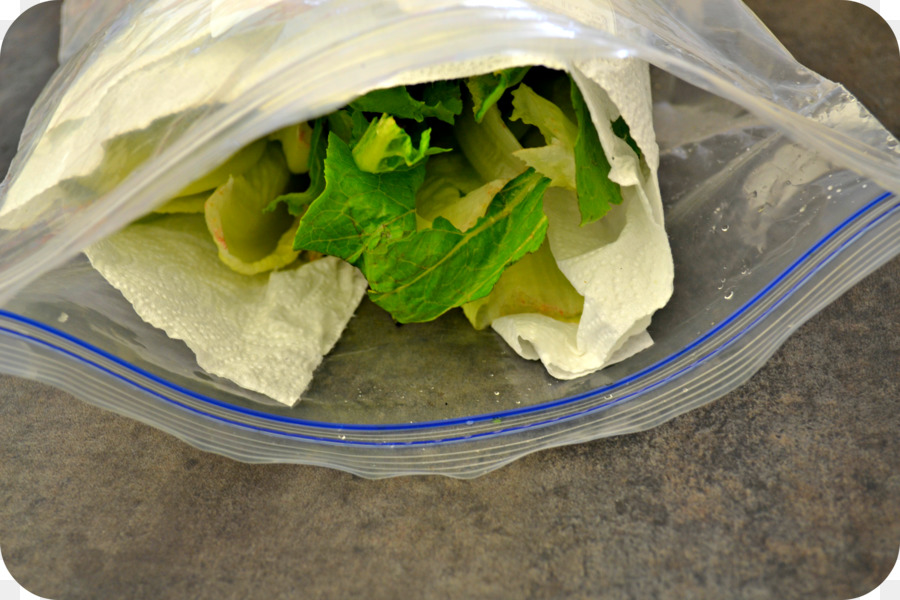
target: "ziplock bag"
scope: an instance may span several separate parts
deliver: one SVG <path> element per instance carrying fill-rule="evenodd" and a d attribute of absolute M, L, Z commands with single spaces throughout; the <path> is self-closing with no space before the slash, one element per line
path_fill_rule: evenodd
<path fill-rule="evenodd" d="M 137 168 L 101 196 L 49 195 L 26 225 L 7 229 L 0 240 L 5 304 L 0 369 L 52 383 L 94 403 L 160 427 L 202 448 L 247 461 L 303 462 L 340 468 L 368 477 L 427 472 L 465 477 L 478 475 L 536 449 L 645 429 L 718 397 L 749 377 L 796 327 L 848 287 L 898 252 L 897 201 L 883 190 L 899 188 L 897 143 L 844 89 L 800 67 L 742 5 L 734 3 L 559 3 L 343 2 L 255 4 L 251 9 L 238 3 L 155 3 L 127 4 L 62 67 L 34 108 L 0 202 L 5 202 L 41 136 L 78 123 L 76 116 L 52 122 L 59 102 L 70 102 L 83 70 L 109 58 L 108 77 L 116 78 L 116 60 L 153 61 L 175 50 L 202 55 L 204 44 L 256 42 L 260 55 L 316 31 L 329 31 L 328 43 L 290 46 L 293 53 L 252 77 L 258 84 L 246 96 L 227 97 L 260 61 L 235 59 L 231 76 L 212 86 L 224 95 L 208 99 L 190 119 L 174 123 Z M 306 399 L 295 409 L 259 406 L 265 399 L 200 371 L 187 349 L 137 320 L 131 307 L 77 256 L 78 250 L 135 219 L 243 145 L 272 130 L 335 109 L 367 89 L 387 85 L 402 73 L 499 55 L 515 63 L 559 64 L 573 71 L 594 58 L 641 57 L 660 69 L 654 76 L 656 127 L 661 149 L 660 177 L 675 265 L 675 296 L 650 326 L 656 345 L 627 361 L 579 380 L 560 382 L 507 351 L 489 333 L 473 331 L 452 315 L 435 323 L 399 328 L 365 304 L 317 373 Z M 134 20 L 165 14 L 165 26 L 116 57 L 103 56 L 106 45 L 135 31 Z M 89 112 L 94 105 L 86 94 L 80 108 Z"/>

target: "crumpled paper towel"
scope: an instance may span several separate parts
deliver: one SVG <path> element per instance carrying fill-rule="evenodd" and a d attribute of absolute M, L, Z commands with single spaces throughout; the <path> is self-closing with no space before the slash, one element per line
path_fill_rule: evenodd
<path fill-rule="evenodd" d="M 666 304 L 673 291 L 674 268 L 663 220 L 663 209 L 656 176 L 658 167 L 658 148 L 652 136 L 652 108 L 648 67 L 633 59 L 620 60 L 597 59 L 577 64 L 572 73 L 583 93 L 611 166 L 610 178 L 622 186 L 623 202 L 599 221 L 582 227 L 574 193 L 551 188 L 545 196 L 544 210 L 548 217 L 548 235 L 552 252 L 562 272 L 585 299 L 583 314 L 577 324 L 559 322 L 543 315 L 512 315 L 496 319 L 491 325 L 522 357 L 542 360 L 550 375 L 563 379 L 575 378 L 627 358 L 651 345 L 652 341 L 646 329 L 654 312 Z M 643 153 L 649 172 L 645 172 L 637 156 L 625 142 L 614 135 L 610 124 L 623 115 Z"/>
<path fill-rule="evenodd" d="M 170 215 L 145 223 L 136 223 L 86 249 L 86 254 L 95 268 L 120 291 L 145 321 L 166 331 L 170 337 L 183 340 L 195 354 L 200 368 L 232 380 L 246 388 L 260 392 L 290 406 L 296 403 L 325 354 L 334 346 L 365 292 L 366 280 L 356 268 L 334 257 L 327 257 L 296 267 L 250 277 L 235 273 L 221 262 L 202 215 Z"/>

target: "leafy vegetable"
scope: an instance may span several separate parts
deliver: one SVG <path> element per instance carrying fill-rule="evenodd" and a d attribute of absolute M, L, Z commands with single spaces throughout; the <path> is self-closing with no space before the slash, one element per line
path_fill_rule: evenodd
<path fill-rule="evenodd" d="M 527 255 L 506 269 L 488 296 L 464 305 L 462 310 L 475 329 L 484 329 L 501 316 L 525 313 L 539 313 L 561 321 L 576 321 L 582 314 L 584 299 L 559 269 L 550 250 L 549 243 L 546 239 L 537 251 Z"/>
<path fill-rule="evenodd" d="M 410 94 L 406 86 L 402 86 L 372 91 L 352 102 L 350 106 L 358 111 L 386 113 L 398 118 L 412 119 L 420 123 L 427 117 L 434 117 L 452 125 L 455 118 L 462 110 L 459 84 L 451 81 L 441 81 L 424 86 L 423 100 L 417 100 Z"/>
<path fill-rule="evenodd" d="M 429 227 L 436 216 L 445 216 L 459 228 L 464 229 L 445 213 L 464 196 L 483 185 L 482 179 L 462 153 L 453 152 L 430 158 L 427 162 L 425 180 L 416 193 L 416 210 L 420 228 Z M 482 210 L 478 217 L 484 215 Z"/>
<path fill-rule="evenodd" d="M 180 214 L 203 213 L 206 201 L 213 192 L 207 191 L 191 195 L 177 197 L 156 208 L 153 212 L 164 214 Z"/>
<path fill-rule="evenodd" d="M 305 121 L 279 130 L 269 136 L 269 139 L 280 143 L 289 169 L 292 173 L 299 174 L 308 172 L 309 167 L 313 130 Z"/>
<path fill-rule="evenodd" d="M 308 156 L 308 169 L 309 182 L 306 191 L 280 195 L 265 208 L 266 212 L 274 211 L 280 203 L 285 203 L 289 213 L 295 216 L 302 216 L 309 204 L 319 196 L 325 188 L 324 164 L 327 148 L 327 140 L 324 134 L 324 119 L 315 119 L 310 140 L 310 152 Z"/>
<path fill-rule="evenodd" d="M 258 163 L 242 175 L 229 177 L 228 181 L 217 189 L 206 202 L 206 217 L 207 225 L 219 249 L 220 258 L 233 269 L 248 274 L 265 269 L 255 265 L 279 249 L 281 237 L 290 229 L 294 219 L 283 209 L 267 212 L 263 209 L 278 195 L 283 191 L 289 180 L 289 173 L 284 156 L 274 145 L 269 145 Z M 281 259 L 274 261 L 280 267 L 297 258 L 293 256 L 285 256 L 286 262 Z M 265 263 L 269 270 L 273 267 Z"/>
<path fill-rule="evenodd" d="M 424 167 L 381 173 L 368 173 L 359 169 L 348 146 L 332 134 L 325 164 L 327 184 L 325 192 L 310 206 L 298 229 L 294 248 L 338 256 L 359 267 L 369 280 L 371 298 L 401 322 L 432 320 L 449 309 L 487 294 L 506 266 L 541 245 L 546 229 L 546 219 L 542 211 L 543 191 L 549 182 L 531 170 L 515 179 L 494 196 L 486 214 L 464 233 L 445 218 L 437 217 L 430 228 L 418 232 L 415 211 L 415 194 L 424 179 Z"/>
<path fill-rule="evenodd" d="M 490 108 L 496 104 L 506 90 L 520 83 L 529 71 L 529 67 L 516 67 L 482 75 L 471 77 L 465 81 L 473 100 L 473 111 L 476 122 L 480 123 Z"/>
<path fill-rule="evenodd" d="M 380 240 L 396 240 L 416 231 L 415 208 L 415 192 L 424 179 L 424 165 L 408 170 L 383 173 L 371 173 L 360 170 L 355 162 L 350 149 L 336 134 L 330 134 L 325 165 L 326 189 L 309 207 L 300 223 L 293 248 L 316 251 L 356 263 L 367 248 L 377 245 Z"/>
<path fill-rule="evenodd" d="M 632 137 L 630 133 L 630 128 L 623 118 L 621 116 L 612 123 L 612 127 L 614 134 L 624 140 L 634 151 L 639 158 L 642 157 L 642 153 L 636 141 Z"/>
<path fill-rule="evenodd" d="M 622 196 L 620 186 L 609 179 L 611 167 L 594 128 L 590 113 L 576 84 L 572 80 L 571 85 L 572 104 L 578 118 L 578 134 L 575 145 L 576 185 L 579 207 L 582 217 L 582 225 L 601 219 L 610 209 L 612 205 L 621 204 Z"/>
<path fill-rule="evenodd" d="M 513 93 L 513 110 L 511 118 L 537 127 L 546 144 L 543 146 L 518 150 L 513 154 L 527 164 L 551 178 L 551 185 L 575 190 L 575 144 L 579 129 L 562 111 L 558 106 L 535 93 L 530 87 L 522 84 Z"/>
<path fill-rule="evenodd" d="M 481 123 L 477 123 L 470 111 L 465 111 L 460 117 L 454 130 L 460 149 L 484 181 L 499 179 L 507 180 L 523 172 L 527 166 L 513 154 L 522 148 L 503 120 L 499 110 L 494 106 L 487 110 Z"/>
<path fill-rule="evenodd" d="M 414 166 L 424 160 L 427 156 L 450 151 L 449 149 L 429 147 L 431 130 L 427 129 L 421 134 L 418 149 L 414 147 L 412 139 L 396 122 L 394 118 L 386 114 L 371 121 L 365 132 L 353 148 L 352 153 L 357 166 L 364 171 L 372 173 L 383 173 Z"/>
<path fill-rule="evenodd" d="M 450 309 L 488 294 L 506 267 L 539 247 L 546 234 L 547 221 L 542 208 L 543 193 L 550 181 L 530 169 L 513 180 L 496 195 L 485 216 L 467 231 L 461 232 L 443 217 L 435 219 L 433 227 L 396 241 L 378 244 L 365 254 L 365 260 L 361 267 L 370 284 L 370 298 L 400 322 L 418 322 L 432 320 Z"/>
<path fill-rule="evenodd" d="M 356 110 L 353 106 L 333 112 L 325 118 L 331 131 L 346 143 L 351 145 L 355 145 L 365 132 L 370 123 L 361 110 Z"/>
<path fill-rule="evenodd" d="M 552 81 L 536 81 L 549 73 L 539 69 L 528 80 L 529 68 L 514 68 L 466 79 L 372 91 L 327 116 L 280 130 L 242 150 L 160 209 L 165 212 L 203 212 L 225 264 L 248 275 L 286 266 L 304 252 L 336 256 L 358 267 L 368 279 L 370 298 L 400 322 L 428 321 L 459 305 L 475 327 L 483 328 L 502 315 L 530 312 L 570 321 L 580 317 L 584 300 L 558 268 L 547 243 L 543 198 L 549 185 L 575 191 L 583 225 L 601 218 L 622 199 L 620 187 L 608 179 L 610 169 L 585 102 L 572 80 L 560 74 Z M 613 131 L 641 154 L 622 119 L 612 124 Z"/>

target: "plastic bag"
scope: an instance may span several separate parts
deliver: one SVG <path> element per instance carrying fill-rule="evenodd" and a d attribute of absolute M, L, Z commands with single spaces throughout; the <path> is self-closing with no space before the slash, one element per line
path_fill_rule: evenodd
<path fill-rule="evenodd" d="M 137 72 L 174 47 L 187 55 L 208 44 L 256 43 L 266 64 L 237 62 L 190 90 L 200 101 L 191 118 L 171 123 L 141 164 L 99 198 L 68 189 L 65 196 L 47 195 L 24 228 L 4 231 L 0 240 L 3 301 L 0 370 L 52 382 L 94 403 L 158 426 L 200 447 L 247 461 L 283 461 L 328 465 L 371 477 L 423 472 L 473 477 L 535 449 L 645 429 L 718 397 L 749 377 L 799 324 L 899 250 L 897 202 L 881 188 L 900 189 L 898 144 L 845 89 L 799 66 L 743 5 L 731 2 L 428 2 L 208 3 L 203 6 L 173 1 L 129 4 L 61 68 L 34 109 L 0 199 L 0 210 L 9 208 L 12 190 L 39 138 L 66 121 L 88 118 L 95 83 L 78 78 L 85 66 L 105 59 L 103 46 L 128 30 L 129 19 L 166 17 L 155 36 L 135 42 L 133 53 L 114 58 Z M 270 130 L 334 109 L 362 91 L 387 84 L 400 73 L 499 53 L 576 67 L 587 57 L 640 57 L 668 73 L 656 73 L 656 122 L 662 153 L 661 181 L 676 268 L 676 295 L 652 325 L 656 346 L 621 364 L 577 381 L 558 382 L 452 319 L 399 331 L 366 306 L 321 368 L 308 400 L 295 409 L 260 409 L 253 394 L 201 372 L 185 348 L 137 320 L 129 306 L 76 256 L 79 249 L 132 221 L 242 145 Z M 97 156 L 88 149 L 70 148 L 68 156 L 88 173 Z M 302 43 L 310 29 L 329 32 L 314 46 Z M 113 60 L 107 70 L 108 84 L 123 74 Z"/>

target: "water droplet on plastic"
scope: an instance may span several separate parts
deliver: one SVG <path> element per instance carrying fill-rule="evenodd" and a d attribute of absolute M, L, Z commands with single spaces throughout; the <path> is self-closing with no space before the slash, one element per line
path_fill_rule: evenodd
<path fill-rule="evenodd" d="M 499 396 L 500 394 L 500 392 L 499 391 L 495 391 L 494 394 L 495 396 Z"/>
<path fill-rule="evenodd" d="M 734 293 L 733 290 L 725 294 L 724 298 L 725 300 L 729 300 L 733 297 Z"/>
<path fill-rule="evenodd" d="M 722 232 L 726 232 L 729 230 L 729 226 L 727 225 L 722 225 L 720 228 Z"/>
<path fill-rule="evenodd" d="M 474 421 L 470 420 L 468 420 L 464 423 L 467 425 L 473 425 L 474 423 Z"/>
<path fill-rule="evenodd" d="M 67 322 L 69 316 L 66 312 L 61 312 L 57 319 L 58 322 L 63 323 Z"/>
<path fill-rule="evenodd" d="M 726 281 L 726 279 L 721 279 L 719 285 L 718 283 L 717 289 L 721 290 L 722 289 L 724 288 Z"/>
<path fill-rule="evenodd" d="M 827 190 L 829 191 L 833 190 L 833 186 L 832 185 L 828 185 L 830 186 L 827 186 Z"/>
<path fill-rule="evenodd" d="M 749 268 L 745 267 L 741 270 L 741 275 L 746 275 L 744 276 L 751 274 L 752 271 Z"/>
<path fill-rule="evenodd" d="M 609 394 L 603 397 L 607 400 L 611 400 L 613 398 L 613 394 Z"/>
<path fill-rule="evenodd" d="M 842 191 L 841 187 L 840 189 L 839 187 L 836 191 L 836 193 L 841 193 Z"/>
<path fill-rule="evenodd" d="M 863 184 L 862 187 L 862 189 L 866 189 L 868 186 L 868 184 Z"/>

